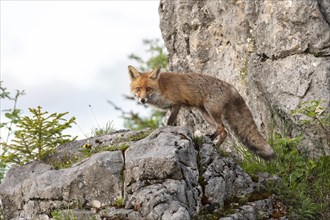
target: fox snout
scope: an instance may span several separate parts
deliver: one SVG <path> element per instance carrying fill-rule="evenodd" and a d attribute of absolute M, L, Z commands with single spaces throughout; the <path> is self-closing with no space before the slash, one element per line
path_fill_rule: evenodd
<path fill-rule="evenodd" d="M 147 98 L 139 98 L 139 102 L 142 104 L 146 104 L 148 100 Z"/>

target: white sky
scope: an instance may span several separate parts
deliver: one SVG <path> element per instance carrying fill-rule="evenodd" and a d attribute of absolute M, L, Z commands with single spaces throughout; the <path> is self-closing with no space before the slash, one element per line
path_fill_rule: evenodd
<path fill-rule="evenodd" d="M 35 108 L 39 105 L 48 112 L 69 112 L 70 117 L 75 116 L 78 124 L 85 134 L 90 135 L 91 129 L 98 126 L 89 107 L 91 104 L 101 128 L 109 121 L 113 121 L 116 129 L 123 128 L 123 123 L 120 117 L 120 113 L 114 110 L 112 106 L 107 103 L 108 98 L 126 110 L 145 111 L 143 107 L 139 107 L 134 103 L 123 98 L 122 94 L 129 94 L 129 81 L 127 71 L 127 66 L 134 63 L 127 58 L 130 53 L 141 55 L 145 54 L 141 39 L 162 39 L 159 27 L 158 0 L 140 1 L 31 1 L 19 1 L 1 0 L 1 81 L 5 81 L 3 86 L 9 89 L 13 95 L 16 89 L 25 90 L 27 94 L 19 99 L 18 106 L 27 116 L 29 107 Z M 75 126 L 70 130 L 71 134 L 84 138 L 84 134 Z M 12 108 L 11 103 L 1 100 L 1 109 Z M 5 120 L 2 114 L 1 121 Z"/>

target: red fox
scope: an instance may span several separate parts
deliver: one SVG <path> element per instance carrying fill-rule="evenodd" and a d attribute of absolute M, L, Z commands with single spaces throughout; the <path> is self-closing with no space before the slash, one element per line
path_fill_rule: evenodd
<path fill-rule="evenodd" d="M 230 128 L 242 143 L 250 150 L 254 152 L 262 158 L 268 160 L 275 158 L 275 154 L 272 148 L 261 135 L 258 130 L 251 113 L 242 97 L 234 87 L 233 85 L 211 76 L 202 74 L 184 74 L 169 72 L 160 72 L 160 67 L 148 72 L 141 73 L 132 66 L 128 66 L 129 74 L 131 80 L 130 89 L 132 93 L 142 104 L 148 104 L 163 109 L 171 111 L 167 124 L 174 125 L 177 116 L 181 107 L 193 107 L 199 110 L 205 120 L 211 125 L 215 127 L 215 132 L 211 135 L 212 139 L 218 138 L 217 145 L 221 145 L 227 136 L 222 120 L 226 121 Z"/>

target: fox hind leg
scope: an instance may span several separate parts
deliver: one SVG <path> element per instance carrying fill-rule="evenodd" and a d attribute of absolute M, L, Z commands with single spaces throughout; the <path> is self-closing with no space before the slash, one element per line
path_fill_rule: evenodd
<path fill-rule="evenodd" d="M 211 126 L 216 127 L 216 122 L 214 120 L 209 114 L 204 107 L 200 107 L 199 110 L 203 117 Z"/>
<path fill-rule="evenodd" d="M 203 117 L 212 125 L 216 128 L 215 132 L 211 134 L 211 139 L 213 140 L 217 138 L 218 136 L 218 139 L 215 144 L 216 146 L 220 146 L 223 143 L 227 136 L 227 132 L 225 129 L 221 119 L 222 114 L 221 112 L 209 111 L 207 111 L 204 107 L 204 113 L 202 110 Z M 210 121 L 212 122 L 211 124 L 209 121 L 210 119 L 214 119 Z"/>
<path fill-rule="evenodd" d="M 215 144 L 216 146 L 220 146 L 224 141 L 227 137 L 227 132 L 224 128 L 223 124 L 221 124 L 221 127 L 218 123 L 216 129 L 216 131 L 210 136 L 215 136 L 214 140 L 217 136 L 218 138 L 218 139 Z"/>

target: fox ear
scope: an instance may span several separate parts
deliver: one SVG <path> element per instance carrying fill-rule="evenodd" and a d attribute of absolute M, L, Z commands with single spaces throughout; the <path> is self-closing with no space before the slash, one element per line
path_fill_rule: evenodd
<path fill-rule="evenodd" d="M 157 68 L 152 71 L 149 75 L 150 79 L 158 79 L 160 74 L 159 75 L 161 68 L 159 65 Z"/>
<path fill-rule="evenodd" d="M 129 65 L 128 67 L 130 79 L 133 80 L 137 79 L 140 75 L 140 74 L 134 67 Z"/>

